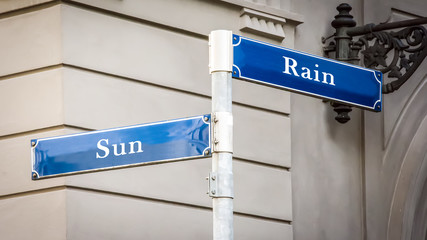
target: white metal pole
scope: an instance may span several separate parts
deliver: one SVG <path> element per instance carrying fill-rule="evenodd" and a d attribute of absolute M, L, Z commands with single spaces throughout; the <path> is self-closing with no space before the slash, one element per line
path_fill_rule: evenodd
<path fill-rule="evenodd" d="M 209 194 L 213 200 L 213 240 L 233 240 L 233 208 L 234 188 L 232 166 L 233 142 L 233 127 L 232 104 L 232 84 L 231 75 L 233 58 L 232 35 L 231 31 L 222 30 L 212 31 L 209 37 L 209 66 L 212 83 L 212 116 L 213 134 L 212 165 L 212 171 L 209 177 Z"/>

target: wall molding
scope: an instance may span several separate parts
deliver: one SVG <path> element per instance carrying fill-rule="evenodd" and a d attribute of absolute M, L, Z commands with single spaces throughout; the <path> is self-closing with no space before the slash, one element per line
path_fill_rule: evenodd
<path fill-rule="evenodd" d="M 267 3 L 268 2 L 263 3 L 244 0 L 220 0 L 220 1 L 242 7 L 240 18 L 239 29 L 240 31 L 254 34 L 273 39 L 280 42 L 285 39 L 285 32 L 289 32 L 289 28 L 294 28 L 305 20 L 302 15 L 288 11 L 278 6 Z"/>
<path fill-rule="evenodd" d="M 288 22 L 294 22 L 296 25 L 301 23 L 305 21 L 303 15 L 286 10 L 273 7 L 266 4 L 263 4 L 255 3 L 243 0 L 221 0 L 219 1 L 225 2 L 245 8 L 253 9 L 254 10 L 265 13 L 266 14 L 278 17 L 287 19 Z"/>
<path fill-rule="evenodd" d="M 285 38 L 284 25 L 287 23 L 285 18 L 278 17 L 261 12 L 246 8 L 243 8 L 241 12 L 240 21 L 240 30 L 243 32 L 250 32 L 256 34 L 267 35 L 271 38 L 281 41 Z"/>

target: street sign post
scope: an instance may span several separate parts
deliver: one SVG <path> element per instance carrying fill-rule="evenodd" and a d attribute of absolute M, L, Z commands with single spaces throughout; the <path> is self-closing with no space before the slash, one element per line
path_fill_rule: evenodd
<path fill-rule="evenodd" d="M 69 174 L 139 165 L 155 162 L 174 161 L 193 158 L 207 157 L 211 155 L 211 118 L 210 114 L 201 116 L 119 128 L 96 131 L 78 134 L 32 140 L 32 175 L 33 179 L 58 176 Z"/>
<path fill-rule="evenodd" d="M 214 141 L 212 152 L 212 171 L 209 176 L 209 196 L 212 197 L 213 219 L 213 240 L 232 240 L 234 237 L 233 210 L 234 188 L 234 183 L 232 167 L 233 149 L 233 125 L 232 102 L 232 79 L 231 75 L 232 67 L 232 31 L 218 30 L 210 33 L 209 38 L 209 71 L 211 76 L 212 86 L 212 118 Z"/>
<path fill-rule="evenodd" d="M 381 111 L 382 105 L 382 73 L 377 71 L 301 52 L 262 42 L 233 34 L 233 68 L 232 77 L 274 87 L 338 102 L 374 111 Z"/>

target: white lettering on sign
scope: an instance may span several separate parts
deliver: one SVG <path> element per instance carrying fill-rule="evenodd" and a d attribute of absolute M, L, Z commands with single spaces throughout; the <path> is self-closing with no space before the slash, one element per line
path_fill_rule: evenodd
<path fill-rule="evenodd" d="M 116 144 L 112 144 L 113 152 L 115 156 L 119 156 L 128 154 L 132 154 L 139 153 L 143 152 L 142 148 L 142 144 L 141 141 L 135 141 L 131 142 L 125 143 L 120 143 L 119 146 Z M 101 152 L 96 151 L 96 158 L 104 158 L 108 157 L 110 153 L 110 149 L 107 147 L 109 144 L 109 140 L 107 139 L 102 139 L 98 141 L 97 146 L 97 147 Z M 126 146 L 129 146 L 129 152 L 126 152 Z M 135 152 L 136 148 L 138 150 Z"/>
<path fill-rule="evenodd" d="M 335 86 L 334 80 L 334 76 L 330 73 L 322 72 L 321 73 L 323 77 L 320 81 L 319 76 L 319 71 L 316 69 L 311 70 L 310 68 L 306 67 L 302 67 L 300 72 L 297 71 L 298 62 L 295 59 L 283 56 L 285 60 L 285 69 L 283 73 L 306 79 L 324 83 L 324 84 L 328 84 L 334 86 Z M 320 66 L 317 64 L 315 64 L 315 67 L 317 68 Z M 314 76 L 312 78 L 312 71 Z"/>

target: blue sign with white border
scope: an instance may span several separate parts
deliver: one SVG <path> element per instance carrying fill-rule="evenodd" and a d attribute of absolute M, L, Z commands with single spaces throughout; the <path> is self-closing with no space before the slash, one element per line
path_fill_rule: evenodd
<path fill-rule="evenodd" d="M 382 105 L 382 73 L 377 71 L 305 53 L 236 35 L 233 35 L 233 69 L 232 76 L 235 78 L 292 91 L 304 94 L 338 102 L 374 111 L 381 111 Z"/>
<path fill-rule="evenodd" d="M 35 139 L 31 141 L 32 147 L 32 178 L 37 179 L 47 177 L 52 177 L 75 173 L 103 170 L 128 166 L 133 166 L 156 162 L 174 161 L 188 159 L 206 157 L 211 155 L 211 114 L 200 116 L 125 127 L 47 138 Z"/>

